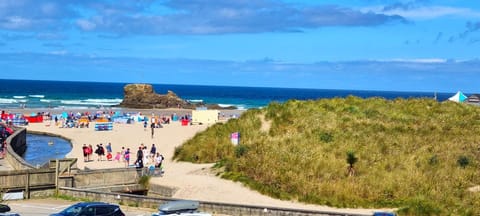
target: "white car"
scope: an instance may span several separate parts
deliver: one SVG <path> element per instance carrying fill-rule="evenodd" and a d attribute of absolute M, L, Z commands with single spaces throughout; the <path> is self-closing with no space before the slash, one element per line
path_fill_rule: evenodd
<path fill-rule="evenodd" d="M 201 212 L 198 211 L 199 203 L 198 201 L 184 200 L 180 200 L 176 201 L 171 201 L 159 206 L 158 210 L 160 211 L 157 213 L 153 213 L 152 216 L 178 215 L 183 216 L 212 216 L 212 214 Z"/>

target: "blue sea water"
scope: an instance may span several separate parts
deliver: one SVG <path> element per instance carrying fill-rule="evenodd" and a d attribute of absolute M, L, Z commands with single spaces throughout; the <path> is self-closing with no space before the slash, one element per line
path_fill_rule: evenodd
<path fill-rule="evenodd" d="M 82 109 L 104 107 L 114 107 L 121 103 L 123 96 L 123 87 L 128 83 L 83 82 L 53 81 L 13 80 L 4 80 L 0 79 L 0 108 L 18 108 L 22 106 L 29 108 Z M 364 98 L 375 97 L 382 97 L 387 99 L 404 98 L 434 97 L 434 92 L 413 92 L 379 91 L 345 90 L 317 89 L 279 88 L 245 87 L 213 86 L 185 85 L 159 84 L 153 84 L 155 91 L 160 94 L 166 94 L 169 89 L 185 100 L 198 101 L 202 101 L 209 104 L 218 104 L 222 106 L 235 106 L 241 109 L 245 109 L 261 107 L 265 106 L 274 101 L 279 102 L 284 102 L 290 99 L 296 99 L 301 100 L 342 97 L 352 95 Z M 442 101 L 453 95 L 455 93 L 437 93 L 437 100 Z"/>

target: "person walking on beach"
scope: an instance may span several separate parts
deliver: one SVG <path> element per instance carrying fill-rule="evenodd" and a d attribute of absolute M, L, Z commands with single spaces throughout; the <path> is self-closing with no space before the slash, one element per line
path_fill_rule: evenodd
<path fill-rule="evenodd" d="M 114 161 L 120 162 L 121 154 L 120 152 L 117 152 L 114 158 Z"/>
<path fill-rule="evenodd" d="M 137 159 L 135 160 L 143 159 L 143 149 L 141 145 L 137 151 Z"/>
<path fill-rule="evenodd" d="M 103 156 L 105 155 L 105 151 L 102 144 L 100 143 L 101 144 L 97 145 L 97 148 L 95 152 L 98 156 L 97 161 L 103 161 Z"/>
<path fill-rule="evenodd" d="M 121 150 L 122 161 L 125 162 L 125 154 L 126 152 L 125 147 L 122 147 Z"/>
<path fill-rule="evenodd" d="M 126 167 L 129 167 L 130 154 L 130 150 L 128 147 L 126 151 L 125 150 L 124 159 Z"/>
<path fill-rule="evenodd" d="M 156 152 L 156 148 L 155 144 L 152 144 L 150 151 L 150 155 L 152 163 L 156 162 L 155 161 Z"/>
<path fill-rule="evenodd" d="M 93 146 L 90 144 L 88 147 L 88 159 L 87 157 L 88 161 L 91 161 L 92 160 L 91 156 L 93 152 Z"/>
<path fill-rule="evenodd" d="M 87 145 L 85 144 L 84 143 L 82 149 L 84 158 L 84 162 L 87 162 L 88 160 L 88 151 L 89 149 Z"/>
<path fill-rule="evenodd" d="M 111 144 L 110 141 L 106 146 L 107 154 L 110 153 L 111 155 L 112 151 Z"/>
<path fill-rule="evenodd" d="M 152 120 L 151 127 L 151 138 L 154 138 L 154 133 L 155 125 L 154 120 Z"/>
<path fill-rule="evenodd" d="M 145 145 L 142 149 L 143 157 L 143 162 L 144 164 L 148 164 L 148 159 L 149 155 L 148 150 L 146 146 Z"/>

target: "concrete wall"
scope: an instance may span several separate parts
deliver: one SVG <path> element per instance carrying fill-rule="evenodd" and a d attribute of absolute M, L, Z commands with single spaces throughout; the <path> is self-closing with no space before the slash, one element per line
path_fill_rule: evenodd
<path fill-rule="evenodd" d="M 91 170 L 79 170 L 75 175 L 74 187 L 79 188 L 101 187 L 117 185 L 134 184 L 138 183 L 138 179 L 141 174 L 137 169 L 133 168 L 111 168 L 113 169 Z"/>
<path fill-rule="evenodd" d="M 282 208 L 264 206 L 242 205 L 224 203 L 206 202 L 200 201 L 200 206 L 199 210 L 216 214 L 224 214 L 236 216 L 286 216 L 284 215 L 293 216 L 313 216 L 311 215 L 320 216 L 340 215 L 349 216 L 365 216 L 365 215 L 336 212 L 326 212 L 309 210 Z M 80 198 L 86 198 L 95 201 L 99 201 L 113 203 L 130 206 L 158 209 L 158 206 L 166 202 L 176 200 L 169 198 L 156 198 L 137 195 L 95 191 L 91 190 L 61 187 L 58 193 L 65 195 Z"/>
<path fill-rule="evenodd" d="M 26 162 L 20 155 L 23 155 L 26 149 L 26 129 L 24 128 L 14 128 L 15 132 L 7 138 L 6 143 L 7 141 L 7 153 L 5 156 L 6 161 L 16 170 L 21 170 L 32 169 L 36 168 L 34 166 Z"/>
<path fill-rule="evenodd" d="M 178 189 L 176 188 L 169 187 L 150 183 L 148 190 L 148 196 L 151 197 L 173 197 L 173 196 Z"/>
<path fill-rule="evenodd" d="M 22 156 L 25 152 L 27 147 L 26 144 L 26 129 L 24 128 L 14 128 L 14 134 L 7 138 L 7 143 L 8 141 L 10 145 L 17 155 Z"/>

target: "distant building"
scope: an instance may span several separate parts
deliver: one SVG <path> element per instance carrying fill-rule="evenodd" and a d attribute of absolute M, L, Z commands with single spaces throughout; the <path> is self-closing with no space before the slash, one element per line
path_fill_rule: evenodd
<path fill-rule="evenodd" d="M 198 124 L 213 124 L 217 122 L 218 122 L 219 111 L 217 110 L 213 110 L 199 109 L 197 110 L 192 110 L 192 119 L 191 123 L 193 124 L 197 123 Z"/>
<path fill-rule="evenodd" d="M 474 94 L 470 95 L 467 99 L 467 102 L 470 103 L 480 103 L 480 94 Z"/>

